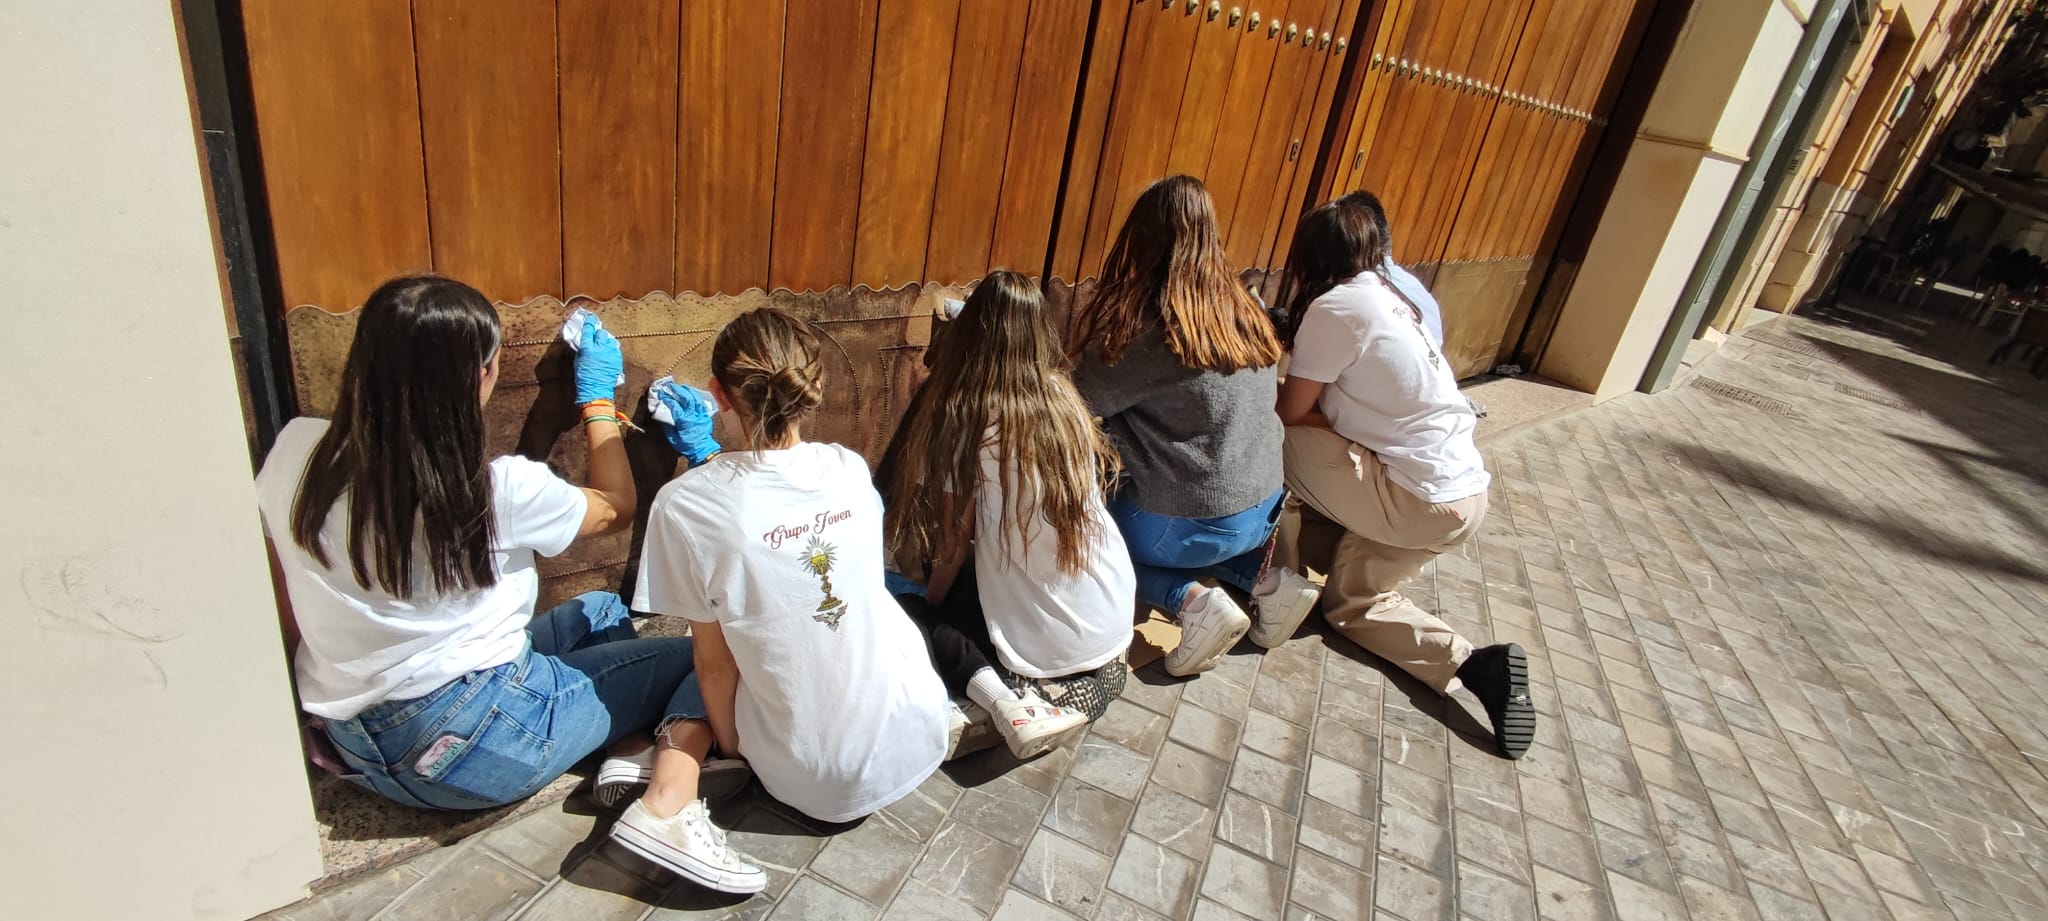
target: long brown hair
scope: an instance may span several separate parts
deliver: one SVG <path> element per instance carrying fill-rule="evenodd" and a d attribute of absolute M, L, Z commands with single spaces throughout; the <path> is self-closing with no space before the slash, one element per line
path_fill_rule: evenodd
<path fill-rule="evenodd" d="M 362 308 L 346 362 L 333 420 L 311 453 L 291 515 L 291 538 L 324 567 L 332 564 L 321 534 L 333 509 L 345 500 L 348 514 L 347 561 L 357 584 L 403 598 L 412 598 L 419 585 L 414 560 L 424 560 L 435 593 L 447 594 L 495 584 L 493 484 L 485 456 L 485 426 L 480 396 L 481 376 L 500 346 L 500 319 L 483 295 L 466 284 L 430 275 L 389 280 L 371 294 Z"/>
<path fill-rule="evenodd" d="M 730 321 L 715 338 L 711 360 L 712 372 L 738 410 L 752 449 L 787 447 L 802 423 L 823 400 L 821 367 L 817 334 L 807 324 L 778 310 L 764 307 L 751 310 Z"/>
<path fill-rule="evenodd" d="M 1118 467 L 1117 455 L 1062 369 L 1064 362 L 1038 286 L 1015 271 L 996 270 L 981 281 L 933 352 L 932 372 L 904 425 L 885 479 L 885 527 L 896 553 L 924 563 L 962 546 L 982 477 L 981 455 L 991 426 L 997 429 L 994 445 L 1004 495 L 1003 532 L 984 537 L 1028 543 L 1039 512 L 1058 536 L 1057 565 L 1064 574 L 1078 573 L 1100 525 L 1089 511 Z M 1022 484 L 1036 485 L 1036 506 L 1027 505 Z"/>
<path fill-rule="evenodd" d="M 1377 198 L 1368 192 L 1356 191 L 1311 209 L 1300 219 L 1290 248 L 1286 272 L 1289 295 L 1282 299 L 1287 317 L 1285 336 L 1290 345 L 1309 304 L 1341 283 L 1366 271 L 1383 269 L 1389 257 L 1390 242 L 1385 214 Z"/>
<path fill-rule="evenodd" d="M 1185 367 L 1227 371 L 1274 366 L 1282 353 L 1268 317 L 1232 271 L 1221 239 L 1211 197 L 1198 178 L 1177 174 L 1150 184 L 1133 205 L 1110 252 L 1095 296 L 1075 312 L 1068 344 L 1069 357 L 1079 358 L 1090 346 L 1098 348 L 1102 363 L 1114 365 L 1143 331 L 1160 326 L 1168 348 Z"/>

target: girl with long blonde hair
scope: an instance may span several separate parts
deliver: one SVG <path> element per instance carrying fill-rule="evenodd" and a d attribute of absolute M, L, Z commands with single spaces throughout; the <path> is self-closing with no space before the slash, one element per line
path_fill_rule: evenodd
<path fill-rule="evenodd" d="M 902 425 L 883 476 L 888 505 L 887 528 L 895 555 L 929 571 L 922 606 L 912 601 L 906 607 L 960 631 L 1012 673 L 1030 681 L 1056 679 L 1099 669 L 1117 658 L 1130 644 L 1135 587 L 1132 565 L 1104 505 L 1103 486 L 1119 467 L 1117 457 L 1064 371 L 1064 358 L 1037 285 L 1016 272 L 996 270 L 981 281 L 932 351 L 931 374 Z M 964 692 L 997 716 L 996 726 L 1020 758 L 1042 751 L 1085 725 L 1085 717 L 1045 704 L 1032 690 L 1012 690 L 991 670 L 971 675 Z"/>

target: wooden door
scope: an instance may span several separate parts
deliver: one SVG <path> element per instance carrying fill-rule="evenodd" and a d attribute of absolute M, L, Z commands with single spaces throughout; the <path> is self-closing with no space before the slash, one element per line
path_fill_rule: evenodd
<path fill-rule="evenodd" d="M 1202 178 L 1214 197 L 1225 242 L 1235 263 L 1246 268 L 1269 265 L 1285 255 L 1282 241 L 1305 196 L 1324 123 L 1362 0 L 1284 0 L 1226 8 L 1220 1 L 1101 2 L 1078 107 L 1050 274 L 1073 282 L 1097 274 L 1132 203 L 1151 181 L 1179 172 Z"/>
<path fill-rule="evenodd" d="M 1098 12 L 1126 4 L 1070 0 L 360 0 L 344 3 L 244 0 L 245 30 L 265 187 L 285 305 L 346 311 L 392 274 L 433 270 L 469 281 L 497 302 L 520 303 L 539 296 L 637 297 L 652 292 L 738 293 L 753 288 L 801 290 L 971 281 L 997 265 L 1041 275 L 1051 253 L 1079 83 Z"/>

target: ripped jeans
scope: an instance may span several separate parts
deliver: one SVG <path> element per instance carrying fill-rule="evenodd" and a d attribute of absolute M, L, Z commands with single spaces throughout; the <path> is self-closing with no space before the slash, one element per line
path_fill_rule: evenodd
<path fill-rule="evenodd" d="M 528 626 L 531 648 L 511 663 L 471 673 L 417 699 L 382 702 L 348 720 L 327 722 L 326 731 L 348 769 L 345 778 L 401 804 L 430 809 L 482 809 L 530 797 L 590 754 L 634 733 L 647 734 L 669 719 L 704 719 L 707 713 L 694 673 L 693 646 L 688 638 L 636 638 L 627 605 L 613 592 L 592 592 L 577 597 L 540 616 Z"/>

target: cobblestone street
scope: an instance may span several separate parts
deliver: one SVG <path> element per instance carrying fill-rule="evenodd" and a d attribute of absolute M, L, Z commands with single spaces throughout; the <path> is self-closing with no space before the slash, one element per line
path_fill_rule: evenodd
<path fill-rule="evenodd" d="M 910 798 L 851 828 L 821 829 L 755 794 L 723 808 L 737 847 L 772 869 L 769 892 L 743 903 L 682 885 L 610 843 L 585 794 L 280 911 L 291 919 L 936 919 L 1559 919 L 1879 919 L 2048 918 L 2048 667 L 2048 416 L 2039 382 L 1978 380 L 1982 351 L 1960 370 L 1881 335 L 1793 319 L 1727 342 L 1690 383 L 1655 396 L 1632 395 L 1487 440 L 1494 504 L 1482 537 L 1430 568 L 1410 593 L 1481 643 L 1512 640 L 1527 646 L 1540 720 L 1537 741 L 1520 763 L 1494 756 L 1476 700 L 1441 698 L 1313 624 L 1299 639 L 1267 654 L 1243 643 L 1215 672 L 1184 683 L 1149 665 L 1079 746 L 1019 766 L 997 751 L 956 761 Z"/>

